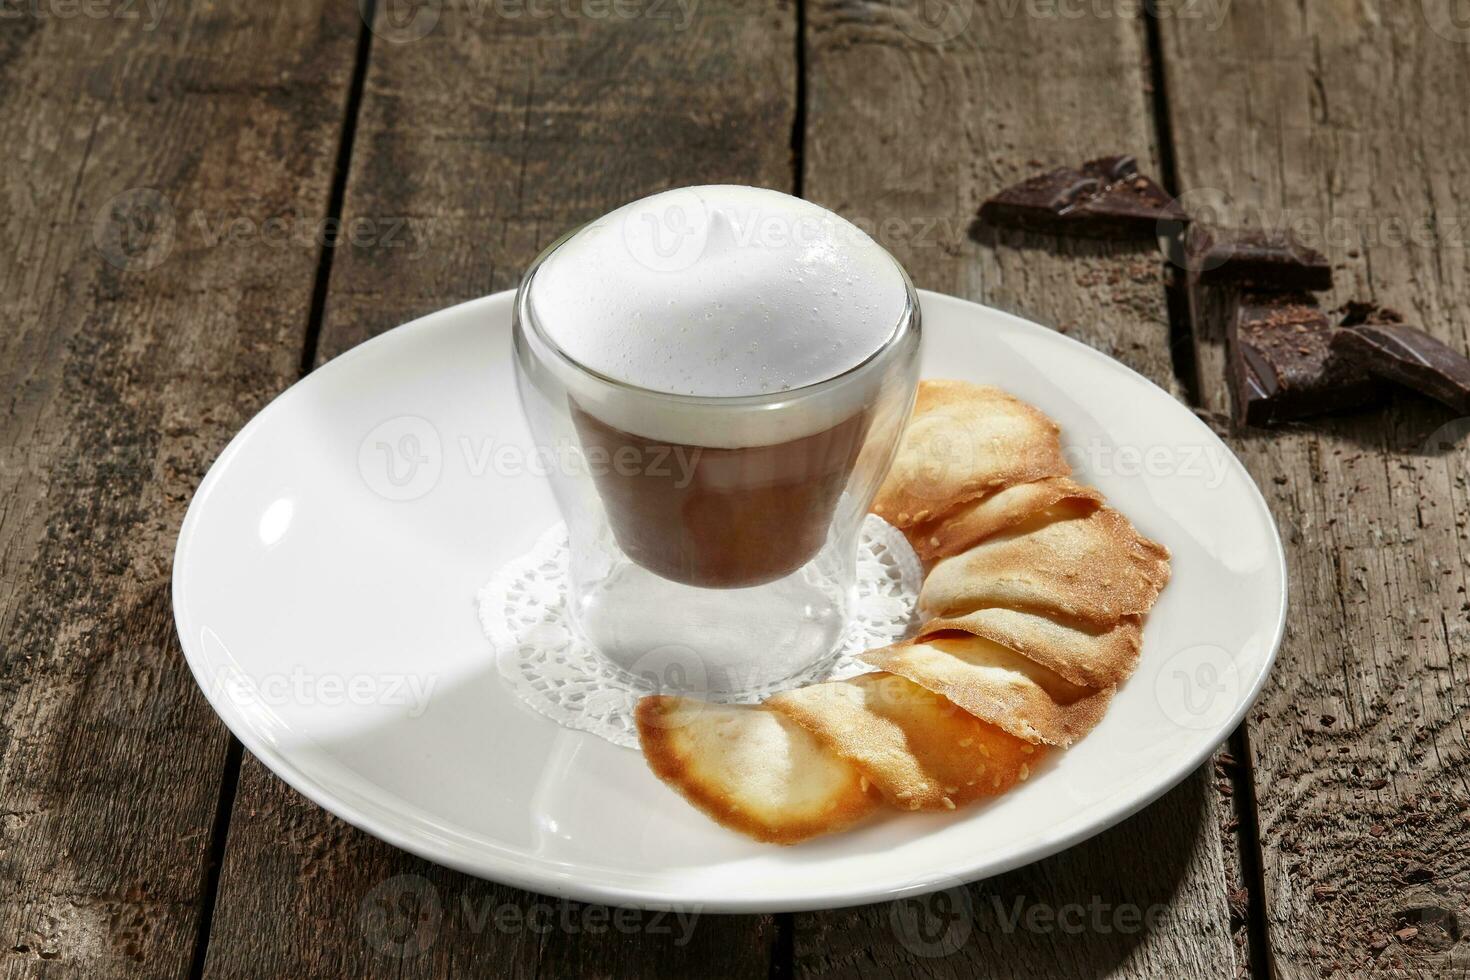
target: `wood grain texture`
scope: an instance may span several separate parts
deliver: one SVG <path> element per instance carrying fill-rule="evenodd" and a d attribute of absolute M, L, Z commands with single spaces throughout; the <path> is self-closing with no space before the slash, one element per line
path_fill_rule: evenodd
<path fill-rule="evenodd" d="M 1154 806 L 1100 836 L 1051 858 L 970 886 L 957 885 L 915 899 L 796 917 L 794 976 L 852 978 L 874 975 L 933 977 L 1150 977 L 1228 977 L 1236 974 L 1224 902 L 1218 833 L 1210 816 L 1217 806 L 1211 782 L 1194 775 Z"/>
<path fill-rule="evenodd" d="M 1178 395 L 1170 354 L 1163 262 L 1156 249 L 1001 233 L 967 234 L 981 201 L 1005 185 L 1041 169 L 1112 153 L 1131 152 L 1156 173 L 1143 25 L 1138 19 L 1034 16 L 1022 4 L 947 5 L 970 20 L 940 41 L 919 5 L 882 8 L 829 0 L 808 8 L 808 103 L 804 185 L 807 196 L 864 223 L 902 260 L 919 286 L 962 295 L 1055 327 L 1116 357 Z M 1107 834 L 1029 868 L 908 903 L 797 917 L 795 973 L 802 976 L 860 976 L 872 971 L 930 976 L 1158 976 L 1229 977 L 1243 969 L 1232 944 L 1227 895 L 1238 888 L 1221 829 L 1231 816 L 1208 764 L 1157 804 Z M 1111 915 L 1121 912 L 1133 927 L 1119 929 Z"/>
<path fill-rule="evenodd" d="M 1464 845 L 1470 830 L 1467 754 L 1466 489 L 1468 425 L 1437 406 L 1404 393 L 1384 409 L 1267 431 L 1238 430 L 1231 441 L 1265 492 L 1288 548 L 1292 612 L 1281 656 L 1249 723 L 1262 835 L 1267 923 L 1273 965 L 1280 976 L 1461 975 L 1470 967 L 1470 859 Z M 1354 298 L 1395 306 L 1415 324 L 1466 350 L 1470 274 L 1464 220 L 1470 216 L 1470 122 L 1462 108 L 1470 77 L 1470 35 L 1453 25 L 1451 4 L 1334 3 L 1298 6 L 1239 0 L 1217 32 L 1184 21 L 1163 21 L 1169 94 L 1182 184 L 1236 223 L 1292 227 L 1335 260 L 1338 289 L 1325 302 Z M 1208 405 L 1228 408 L 1218 352 L 1206 334 L 1200 379 Z"/>
<path fill-rule="evenodd" d="M 317 256 L 314 244 L 270 246 L 257 232 L 272 217 L 309 225 L 324 214 L 353 45 L 352 16 L 333 5 L 307 0 L 280 7 L 201 3 L 187 9 L 104 11 L 11 5 L 0 23 L 0 136 L 9 164 L 0 175 L 0 317 L 0 622 L 0 931 L 6 975 L 183 976 L 194 954 L 228 738 L 184 665 L 174 631 L 169 588 L 170 558 L 188 498 L 217 451 L 266 400 L 296 377 Z"/>
<path fill-rule="evenodd" d="M 431 33 L 399 44 L 380 20 L 371 52 L 342 218 L 385 224 L 402 217 L 401 237 L 343 250 L 334 263 L 319 353 L 324 359 L 399 323 L 455 302 L 516 285 L 523 269 L 556 235 L 617 205 L 670 185 L 731 181 L 792 189 L 790 134 L 795 114 L 795 11 L 790 5 L 759 0 L 707 0 L 686 23 L 672 4 L 634 6 L 657 16 L 533 19 L 497 17 L 493 5 L 444 5 Z M 737 977 L 767 977 L 778 935 L 772 917 L 712 916 L 695 920 L 577 905 L 482 882 L 414 858 L 347 826 L 290 790 L 253 759 L 244 760 L 206 969 L 210 975 L 407 976 L 688 976 L 711 970 Z"/>
<path fill-rule="evenodd" d="M 415 316 L 514 286 L 537 253 L 558 235 L 615 207 L 669 186 L 730 181 L 792 190 L 790 135 L 795 108 L 795 10 L 789 2 L 702 1 L 686 14 L 673 0 L 620 5 L 637 17 L 497 17 L 495 5 L 473 2 L 443 10 L 432 33 L 417 41 L 395 44 L 377 37 L 365 89 L 344 219 L 387 225 L 401 218 L 403 231 L 396 241 L 348 249 L 334 271 L 318 360 L 323 360 Z"/>
<path fill-rule="evenodd" d="M 970 227 L 983 200 L 1005 186 L 1041 170 L 1112 153 L 1133 153 L 1145 169 L 1157 173 L 1142 25 L 1138 20 L 1031 16 L 1027 4 L 939 4 L 968 16 L 957 37 L 929 44 L 923 5 L 869 6 L 826 0 L 812 3 L 808 16 L 808 130 L 805 151 L 806 195 L 859 223 L 895 253 L 921 287 L 974 298 L 1075 335 L 1175 392 L 1161 266 L 1155 248 L 977 229 Z"/>

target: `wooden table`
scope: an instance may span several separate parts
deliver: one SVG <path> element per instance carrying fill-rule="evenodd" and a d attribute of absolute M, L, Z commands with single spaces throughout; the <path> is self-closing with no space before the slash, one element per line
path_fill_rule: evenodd
<path fill-rule="evenodd" d="M 1136 17 L 1132 0 L 936 0 L 923 7 L 844 0 L 381 0 L 370 31 L 353 0 L 149 5 L 139 0 L 0 2 L 0 141 L 10 162 L 0 173 L 3 435 L 0 451 L 0 917 L 8 975 L 493 976 L 1010 977 L 1451 976 L 1470 969 L 1466 453 L 1423 448 L 1449 411 L 1407 395 L 1379 411 L 1265 432 L 1229 426 L 1217 332 L 1152 249 L 967 235 L 980 201 L 1036 168 L 1127 151 L 1190 202 L 1225 193 L 1255 223 L 1318 222 L 1337 267 L 1336 296 L 1384 302 L 1463 349 L 1470 296 L 1470 31 L 1450 0 L 1159 1 L 1158 16 Z M 295 794 L 239 748 L 208 707 L 183 664 L 170 615 L 170 555 L 187 500 L 216 453 L 255 411 L 311 367 L 408 318 L 513 285 L 536 251 L 566 227 L 665 186 L 726 180 L 795 191 L 869 226 L 925 286 L 1020 312 L 1107 351 L 1197 407 L 1246 461 L 1271 503 L 1290 554 L 1291 615 L 1280 659 L 1260 702 L 1214 761 L 1142 813 L 1081 847 L 971 888 L 963 921 L 934 906 L 700 919 L 691 934 L 666 918 L 572 907 L 433 867 L 352 829 Z M 962 930 L 960 948 L 944 956 L 904 931 L 914 915 Z"/>

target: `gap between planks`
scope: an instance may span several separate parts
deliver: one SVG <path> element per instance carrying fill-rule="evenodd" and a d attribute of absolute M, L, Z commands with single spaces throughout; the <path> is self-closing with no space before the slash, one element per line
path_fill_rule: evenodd
<path fill-rule="evenodd" d="M 794 97 L 791 140 L 791 193 L 797 197 L 804 197 L 804 169 L 807 122 L 807 0 L 794 0 L 794 60 Z M 795 971 L 795 935 L 796 925 L 794 913 L 779 913 L 773 916 L 774 938 L 772 943 L 769 980 L 790 980 Z"/>
<path fill-rule="evenodd" d="M 1235 846 L 1238 877 L 1246 890 L 1244 962 L 1251 976 L 1263 980 L 1272 976 L 1266 920 L 1264 870 L 1247 715 L 1224 743 L 1235 765 L 1224 767 L 1236 829 L 1225 836 Z M 1160 171 L 1159 182 L 1172 197 L 1179 198 L 1181 191 L 1165 61 L 1166 57 L 1159 17 L 1158 0 L 1145 0 L 1144 28 L 1146 40 L 1148 99 L 1153 120 Z M 1188 302 L 1186 272 L 1165 253 L 1171 363 L 1178 383 L 1190 407 L 1200 411 L 1203 404 L 1199 362 L 1195 354 L 1193 306 Z"/>
<path fill-rule="evenodd" d="M 221 875 L 243 759 L 243 746 L 231 732 L 221 777 L 219 797 L 206 860 L 204 886 L 196 942 L 189 973 L 190 980 L 203 980 Z M 360 24 L 329 194 L 325 227 L 340 229 L 347 182 L 373 37 L 371 28 L 376 12 L 377 0 L 359 0 Z M 313 370 L 320 340 L 334 255 L 341 239 L 324 237 L 320 249 L 297 378 L 304 377 Z"/>

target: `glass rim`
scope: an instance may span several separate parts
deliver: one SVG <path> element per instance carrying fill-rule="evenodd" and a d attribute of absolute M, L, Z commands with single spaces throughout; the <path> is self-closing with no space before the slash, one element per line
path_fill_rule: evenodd
<path fill-rule="evenodd" d="M 557 249 L 593 222 L 588 222 L 564 233 L 544 249 L 531 264 L 518 287 L 514 303 L 515 320 L 519 324 L 525 324 L 552 355 L 572 370 L 599 383 L 628 394 L 692 405 L 746 406 L 779 405 L 789 401 L 811 397 L 867 371 L 897 348 L 909 333 L 920 328 L 920 310 L 916 289 L 903 266 L 879 242 L 873 241 L 898 271 L 905 289 L 905 305 L 891 332 L 879 347 L 857 364 L 827 378 L 779 391 L 761 394 L 725 396 L 684 394 L 646 387 L 619 380 L 587 366 L 565 351 L 543 328 L 530 303 L 530 295 L 537 271 Z"/>

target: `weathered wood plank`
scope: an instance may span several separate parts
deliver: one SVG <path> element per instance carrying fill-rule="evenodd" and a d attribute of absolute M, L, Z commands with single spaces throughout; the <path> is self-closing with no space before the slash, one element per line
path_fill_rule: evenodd
<path fill-rule="evenodd" d="M 964 295 L 1057 327 L 1115 356 L 1177 394 L 1171 362 L 1162 260 L 1153 249 L 1005 235 L 971 241 L 966 228 L 985 197 L 1030 171 L 1114 152 L 1134 152 L 1145 167 L 1155 158 L 1143 24 L 1135 18 L 1048 17 L 1020 4 L 948 4 L 937 8 L 968 22 L 935 20 L 933 7 L 871 8 L 832 0 L 811 5 L 807 21 L 808 106 L 804 185 L 808 197 L 862 220 L 898 255 L 921 286 Z M 1227 923 L 1228 878 L 1220 826 L 1227 816 L 1208 765 L 1163 800 L 1108 834 L 1037 865 L 925 901 L 796 918 L 796 973 L 805 976 L 858 976 L 872 970 L 940 976 L 1232 976 L 1238 968 Z M 914 940 L 914 916 L 934 930 L 953 929 L 950 946 Z M 1149 927 L 1116 928 L 1110 915 L 1149 916 Z"/>
<path fill-rule="evenodd" d="M 795 104 L 794 11 L 792 4 L 731 0 L 682 6 L 669 0 L 638 0 L 614 6 L 635 16 L 502 17 L 493 4 L 466 0 L 463 8 L 444 9 L 432 33 L 413 43 L 375 43 L 348 190 L 355 217 L 378 223 L 403 218 L 401 241 L 347 251 L 333 277 L 319 358 L 323 360 L 417 315 L 517 285 L 524 268 L 553 237 L 624 202 L 666 187 L 697 183 L 737 182 L 791 190 L 790 133 Z"/>
<path fill-rule="evenodd" d="M 1465 616 L 1466 428 L 1449 412 L 1406 395 L 1382 411 L 1233 436 L 1233 444 L 1266 492 L 1289 550 L 1292 616 L 1277 668 L 1250 721 L 1262 836 L 1268 934 L 1274 966 L 1282 976 L 1358 976 L 1372 970 L 1446 976 L 1470 968 L 1470 858 L 1467 854 L 1467 653 Z M 1226 218 L 1259 226 L 1288 223 L 1337 262 L 1336 300 L 1356 297 L 1397 307 L 1424 328 L 1464 350 L 1470 285 L 1464 220 L 1469 214 L 1470 131 L 1462 100 L 1470 85 L 1470 35 L 1452 20 L 1453 4 L 1332 3 L 1296 7 L 1240 0 L 1217 32 L 1187 21 L 1163 21 L 1168 84 L 1181 181 L 1201 199 L 1229 199 Z M 1228 408 L 1218 349 L 1203 339 L 1201 380 L 1208 405 Z M 1442 452 L 1428 435 L 1443 425 L 1458 449 Z"/>
<path fill-rule="evenodd" d="M 1027 5 L 954 3 L 940 7 L 969 14 L 963 30 L 950 41 L 929 44 L 920 4 L 857 17 L 851 4 L 828 0 L 813 4 L 808 18 L 808 133 L 805 150 L 806 195 L 856 220 L 895 252 L 921 286 L 977 299 L 1072 333 L 1175 392 L 1161 265 L 1154 249 L 982 231 L 979 245 L 967 233 L 982 201 L 998 189 L 1039 170 L 1117 151 L 1136 154 L 1146 168 L 1156 155 L 1146 87 L 1149 83 L 1142 29 L 1138 20 L 1030 17 Z M 869 149 L 855 154 L 852 141 L 860 138 Z"/>
<path fill-rule="evenodd" d="M 458 301 L 513 286 L 539 249 L 567 228 L 667 185 L 728 181 L 793 188 L 789 135 L 795 114 L 795 11 L 789 3 L 708 0 L 685 22 L 678 4 L 618 5 L 635 17 L 502 17 L 488 4 L 444 5 L 429 34 L 405 43 L 374 37 L 343 216 L 382 224 L 403 218 L 397 242 L 343 250 L 334 267 L 320 347 L 323 359 L 398 323 Z M 766 978 L 777 939 L 771 917 L 706 917 L 693 924 L 670 917 L 578 906 L 486 883 L 417 860 L 346 826 L 289 790 L 251 758 L 243 766 L 207 966 L 213 975 L 613 976 L 725 974 Z"/>
<path fill-rule="evenodd" d="M 355 37 L 350 10 L 311 0 L 277 7 L 210 3 L 175 7 L 9 5 L 0 24 L 0 136 L 9 164 L 0 175 L 0 317 L 0 642 L 0 932 L 7 975 L 184 976 L 194 955 L 228 738 L 183 664 L 174 631 L 169 594 L 170 555 L 189 495 L 216 453 L 255 410 L 296 376 L 318 255 L 314 242 L 274 244 L 260 233 L 267 219 L 308 226 L 324 215 Z"/>

